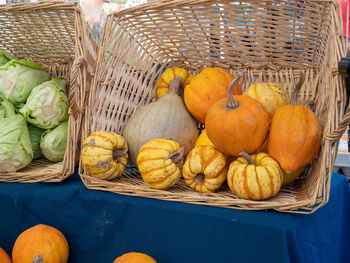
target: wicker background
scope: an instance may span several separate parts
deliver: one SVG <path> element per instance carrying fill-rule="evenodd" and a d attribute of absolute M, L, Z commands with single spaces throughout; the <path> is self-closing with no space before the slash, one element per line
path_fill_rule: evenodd
<path fill-rule="evenodd" d="M 9 182 L 57 182 L 61 181 L 73 173 L 79 152 L 78 144 L 80 140 L 84 108 L 86 104 L 95 64 L 97 47 L 85 26 L 81 11 L 77 4 L 51 1 L 47 2 L 0 5 L 0 49 L 6 50 L 19 59 L 29 59 L 43 66 L 55 76 L 62 76 L 69 82 L 68 89 L 68 94 L 70 102 L 70 111 L 67 148 L 63 162 L 57 163 L 51 163 L 45 160 L 35 160 L 27 167 L 14 173 L 0 173 L 0 181 Z"/>
<path fill-rule="evenodd" d="M 343 121 L 339 122 L 344 113 L 345 99 L 345 88 L 337 70 L 338 62 L 345 53 L 346 40 L 342 37 L 335 2 L 323 0 L 315 1 L 261 1 L 251 0 L 237 2 L 200 0 L 190 1 L 169 1 L 163 0 L 131 8 L 108 16 L 98 56 L 96 72 L 90 94 L 89 105 L 87 110 L 83 138 L 97 129 L 122 133 L 126 121 L 138 108 L 156 99 L 156 82 L 165 68 L 172 66 L 184 67 L 194 75 L 206 67 L 220 67 L 230 71 L 234 76 L 238 71 L 244 74 L 242 85 L 243 90 L 255 82 L 270 81 L 281 83 L 291 95 L 302 71 L 306 74 L 306 80 L 299 95 L 298 102 L 311 107 L 321 120 L 323 131 L 322 148 L 317 158 L 313 163 L 306 176 L 283 188 L 277 196 L 263 201 L 249 201 L 240 199 L 223 186 L 218 192 L 211 194 L 203 194 L 195 192 L 181 181 L 165 191 L 151 189 L 144 184 L 137 170 L 133 166 L 121 176 L 110 182 L 96 179 L 86 175 L 80 164 L 80 175 L 86 186 L 91 189 L 110 191 L 116 193 L 215 206 L 243 209 L 275 209 L 280 211 L 298 213 L 311 213 L 328 202 L 331 178 L 337 145 L 337 141 L 350 121 L 348 114 Z"/>

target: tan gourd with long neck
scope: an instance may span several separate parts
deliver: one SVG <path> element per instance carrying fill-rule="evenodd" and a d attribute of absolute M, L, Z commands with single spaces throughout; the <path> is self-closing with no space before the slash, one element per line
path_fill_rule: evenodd
<path fill-rule="evenodd" d="M 194 120 L 187 111 L 183 101 L 180 96 L 177 95 L 181 80 L 181 77 L 175 77 L 171 84 L 170 83 L 169 93 L 163 96 L 156 101 L 145 106 L 137 110 L 128 121 L 122 134 L 128 143 L 131 160 L 135 165 L 139 150 L 144 144 L 153 139 L 160 138 L 177 141 L 184 149 L 184 155 L 186 156 L 190 150 L 194 147 L 198 134 L 197 126 Z"/>

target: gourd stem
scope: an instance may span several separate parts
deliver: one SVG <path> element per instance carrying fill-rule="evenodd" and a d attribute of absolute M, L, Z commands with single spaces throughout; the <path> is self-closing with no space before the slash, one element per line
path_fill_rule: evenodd
<path fill-rule="evenodd" d="M 239 153 L 239 157 L 240 156 L 246 159 L 248 163 L 248 164 L 252 165 L 256 165 L 256 164 L 252 158 L 247 153 L 242 151 L 242 152 Z"/>
<path fill-rule="evenodd" d="M 175 76 L 173 80 L 170 83 L 169 87 L 168 94 L 174 94 L 178 95 L 182 80 L 182 77 L 178 76 Z"/>
<path fill-rule="evenodd" d="M 128 152 L 122 151 L 121 151 L 118 149 L 114 149 L 112 153 L 113 159 L 118 159 L 116 158 L 122 157 L 128 154 L 126 153 Z"/>
<path fill-rule="evenodd" d="M 184 148 L 182 147 L 178 150 L 173 152 L 168 156 L 164 158 L 165 160 L 170 159 L 175 163 L 176 163 L 181 160 L 181 159 L 183 156 L 184 152 Z"/>
<path fill-rule="evenodd" d="M 198 173 L 195 179 L 195 183 L 197 184 L 200 184 L 204 179 L 204 174 L 203 173 L 199 173 L 199 175 Z"/>
<path fill-rule="evenodd" d="M 305 80 L 305 76 L 304 72 L 301 72 L 299 80 L 296 86 L 292 95 L 292 105 L 296 106 L 296 97 L 302 86 Z"/>
<path fill-rule="evenodd" d="M 43 259 L 41 255 L 39 254 L 37 255 L 33 258 L 32 263 L 43 263 Z"/>
<path fill-rule="evenodd" d="M 234 89 L 237 84 L 242 76 L 242 73 L 239 73 L 237 77 L 230 83 L 227 93 L 227 104 L 226 106 L 231 109 L 233 109 L 239 106 L 238 102 L 234 99 L 233 92 Z"/>

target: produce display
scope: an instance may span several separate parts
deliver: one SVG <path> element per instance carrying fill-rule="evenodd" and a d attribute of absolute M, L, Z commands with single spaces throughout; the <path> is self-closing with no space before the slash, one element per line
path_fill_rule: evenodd
<path fill-rule="evenodd" d="M 87 174 L 101 179 L 112 179 L 120 175 L 124 171 L 128 161 L 127 150 L 129 145 L 129 161 L 137 166 L 144 182 L 149 188 L 167 190 L 181 180 L 195 191 L 202 193 L 213 193 L 220 190 L 227 180 L 228 189 L 239 198 L 250 200 L 265 200 L 278 194 L 282 186 L 291 183 L 302 174 L 308 164 L 314 160 L 320 149 L 322 130 L 319 120 L 311 110 L 302 105 L 295 106 L 295 98 L 305 80 L 302 73 L 293 95 L 292 103 L 286 91 L 280 83 L 257 83 L 249 86 L 242 95 L 241 85 L 242 73 L 233 76 L 228 72 L 219 68 L 206 68 L 194 76 L 182 68 L 168 68 L 160 77 L 156 85 L 158 100 L 138 109 L 127 121 L 122 134 L 99 131 L 86 138 L 82 153 L 82 164 Z M 121 144 L 112 144 L 111 136 L 120 139 Z M 180 87 L 186 85 L 183 98 L 179 95 Z M 99 137 L 98 133 L 106 133 L 111 135 Z M 125 155 L 115 155 L 114 151 L 121 152 Z"/>
<path fill-rule="evenodd" d="M 151 257 L 143 253 L 134 252 L 131 252 L 124 254 L 121 256 L 115 259 L 116 260 L 112 263 L 158 263 Z"/>
<path fill-rule="evenodd" d="M 65 263 L 68 261 L 69 251 L 69 246 L 67 241 L 64 235 L 60 231 L 53 227 L 44 224 L 40 224 L 26 230 L 18 236 L 13 247 L 12 252 L 12 263 Z"/>
<path fill-rule="evenodd" d="M 33 159 L 44 158 L 53 162 L 59 162 L 63 160 L 65 151 L 67 145 L 68 117 L 69 104 L 66 92 L 66 81 L 62 78 L 52 78 L 50 81 L 50 74 L 41 66 L 29 60 L 16 60 L 6 52 L 0 50 L 0 62 L 5 64 L 0 65 L 0 172 L 15 172 L 27 166 Z"/>

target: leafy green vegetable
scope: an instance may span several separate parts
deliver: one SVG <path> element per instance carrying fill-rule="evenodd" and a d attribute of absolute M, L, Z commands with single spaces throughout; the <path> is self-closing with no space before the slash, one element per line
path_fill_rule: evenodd
<path fill-rule="evenodd" d="M 68 120 L 56 127 L 56 128 L 45 131 L 42 136 L 40 146 L 43 154 L 45 158 L 53 162 L 59 162 L 63 160 L 67 144 L 68 121 Z"/>
<path fill-rule="evenodd" d="M 29 96 L 25 105 L 20 110 L 20 111 L 28 122 L 34 125 L 44 129 L 54 128 L 60 123 L 68 118 L 69 101 L 68 100 L 65 89 L 66 81 L 62 78 L 54 78 L 51 80 L 45 82 L 34 88 Z"/>
<path fill-rule="evenodd" d="M 2 50 L 0 50 L 0 66 L 4 65 L 5 64 L 14 58 L 7 52 Z"/>
<path fill-rule="evenodd" d="M 49 73 L 45 71 L 45 69 L 39 65 L 31 61 L 27 60 L 22 60 L 18 61 L 12 60 L 0 67 L 0 96 L 16 105 L 16 104 L 20 104 L 25 102 L 34 87 L 40 84 L 45 81 L 49 80 Z"/>
<path fill-rule="evenodd" d="M 30 139 L 31 141 L 34 158 L 32 159 L 37 159 L 41 157 L 42 155 L 40 147 L 41 137 L 45 130 L 30 124 L 28 126 Z"/>
<path fill-rule="evenodd" d="M 0 103 L 3 108 L 3 114 L 0 120 L 0 172 L 14 172 L 28 165 L 32 161 L 33 157 L 32 145 L 31 144 L 27 124 L 25 120 L 22 115 L 15 113 L 15 106 L 8 101 L 4 100 Z"/>

